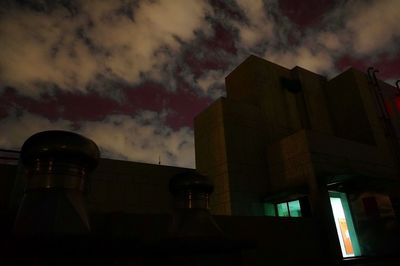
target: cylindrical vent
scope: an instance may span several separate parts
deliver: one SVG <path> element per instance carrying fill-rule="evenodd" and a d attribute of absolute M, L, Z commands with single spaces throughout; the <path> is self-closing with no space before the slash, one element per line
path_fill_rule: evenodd
<path fill-rule="evenodd" d="M 174 198 L 175 207 L 170 230 L 171 236 L 175 238 L 219 238 L 224 236 L 221 230 L 215 222 L 209 210 L 209 197 L 213 190 L 213 186 L 210 182 L 207 177 L 200 174 L 195 171 L 189 171 L 177 175 L 171 178 L 169 185 L 170 191 Z"/>
<path fill-rule="evenodd" d="M 173 177 L 170 181 L 169 187 L 170 191 L 174 197 L 175 207 L 178 208 L 185 208 L 189 209 L 196 208 L 209 209 L 209 196 L 213 190 L 213 186 L 210 182 L 207 177 L 193 171 L 191 172 L 185 172 L 177 175 Z"/>
<path fill-rule="evenodd" d="M 25 141 L 22 147 L 20 162 L 24 168 L 27 185 L 15 223 L 15 233 L 33 235 L 40 234 L 78 234 L 88 232 L 90 227 L 83 199 L 84 182 L 89 172 L 95 168 L 99 159 L 99 149 L 93 141 L 76 133 L 64 131 L 45 131 L 33 135 Z"/>

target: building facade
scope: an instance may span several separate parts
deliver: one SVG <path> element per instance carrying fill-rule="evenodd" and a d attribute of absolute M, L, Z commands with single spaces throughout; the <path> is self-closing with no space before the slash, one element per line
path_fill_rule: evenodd
<path fill-rule="evenodd" d="M 251 56 L 226 77 L 227 97 L 219 99 L 195 118 L 196 165 L 198 170 L 211 176 L 216 187 L 211 207 L 216 214 L 231 215 L 294 217 L 311 217 L 316 223 L 316 229 L 327 244 L 326 251 L 331 257 L 350 257 L 393 253 L 397 249 L 395 240 L 399 235 L 399 197 L 400 165 L 399 154 L 400 124 L 399 92 L 396 88 L 377 80 L 374 73 L 369 76 L 351 68 L 330 80 L 299 67 L 289 70 L 255 56 Z"/>

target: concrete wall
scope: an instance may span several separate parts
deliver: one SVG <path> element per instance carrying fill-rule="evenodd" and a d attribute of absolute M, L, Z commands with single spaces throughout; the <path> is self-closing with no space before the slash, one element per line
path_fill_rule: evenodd
<path fill-rule="evenodd" d="M 249 104 L 256 106 L 260 109 L 261 114 L 264 118 L 264 124 L 268 129 L 267 142 L 272 141 L 293 133 L 303 127 L 302 124 L 296 101 L 296 95 L 286 89 L 282 88 L 281 82 L 281 78 L 292 79 L 291 72 L 287 69 L 254 56 L 250 56 L 226 77 L 226 81 L 227 99 L 234 101 Z"/>
<path fill-rule="evenodd" d="M 280 138 L 291 134 L 303 128 L 309 129 L 328 134 L 332 134 L 333 130 L 330 120 L 330 114 L 326 102 L 326 95 L 323 89 L 326 85 L 327 81 L 325 77 L 319 75 L 299 67 L 290 70 L 275 64 L 254 56 L 250 56 L 226 77 L 226 82 L 227 98 L 230 100 L 257 106 L 265 120 L 264 122 L 268 130 L 266 138 L 267 142 L 274 141 Z M 293 83 L 299 88 L 297 92 L 292 92 L 286 82 Z"/>
<path fill-rule="evenodd" d="M 98 166 L 95 171 L 91 173 L 86 183 L 86 189 L 85 194 L 87 206 L 89 212 L 116 212 L 121 211 L 131 213 L 168 213 L 171 209 L 171 197 L 168 186 L 170 178 L 176 174 L 190 169 L 184 168 L 150 164 L 108 159 L 101 159 Z M 2 184 L 1 189 L 5 191 L 1 194 L 1 210 L 5 209 L 7 206 L 15 211 L 23 194 L 25 183 L 24 177 L 20 176 L 17 180 L 17 166 L 4 165 L 0 165 L 0 169 Z"/>
<path fill-rule="evenodd" d="M 355 141 L 378 146 L 381 154 L 385 156 L 386 160 L 397 167 L 400 172 L 400 153 L 399 136 L 400 121 L 399 116 L 400 106 L 396 106 L 397 89 L 379 80 L 379 89 L 369 82 L 366 74 L 351 68 L 328 82 L 328 84 L 325 89 L 328 99 L 329 107 L 331 111 L 334 130 L 336 136 Z M 383 94 L 384 102 L 379 98 L 378 94 Z M 381 107 L 378 106 L 380 101 Z"/>
<path fill-rule="evenodd" d="M 393 165 L 389 154 L 379 146 L 365 144 L 333 136 L 322 134 L 309 130 L 303 130 L 267 146 L 268 170 L 270 182 L 270 191 L 278 191 L 290 188 L 292 186 L 298 186 L 307 183 L 310 172 L 314 172 L 318 179 L 317 181 L 324 184 L 329 184 L 332 177 L 343 175 L 354 175 L 363 176 L 378 180 L 381 179 L 387 182 L 387 180 L 400 181 L 397 169 L 395 165 Z"/>
<path fill-rule="evenodd" d="M 184 168 L 133 162 L 107 159 L 101 159 L 97 168 L 90 176 L 88 184 L 88 191 L 87 196 L 88 210 L 91 212 L 112 212 L 121 211 L 131 213 L 168 213 L 171 209 L 171 197 L 168 186 L 170 178 L 176 174 L 182 172 L 189 170 Z"/>
<path fill-rule="evenodd" d="M 327 82 L 326 78 L 307 70 L 300 67 L 296 67 L 291 70 L 293 76 L 298 79 L 301 85 L 301 92 L 298 93 L 297 96 L 299 98 L 298 102 L 303 102 L 304 106 L 304 112 L 307 117 L 309 125 L 304 125 L 303 128 L 308 129 L 325 134 L 333 134 L 333 130 L 331 122 L 330 111 L 326 103 L 327 99 L 326 93 L 323 88 L 326 86 Z"/>
<path fill-rule="evenodd" d="M 210 207 L 213 213 L 218 214 L 231 214 L 231 195 L 228 175 L 226 146 L 225 137 L 225 129 L 223 119 L 223 103 L 224 99 L 221 98 L 214 103 L 194 119 L 195 138 L 196 170 L 209 176 L 214 185 L 214 191 L 210 201 Z"/>
<path fill-rule="evenodd" d="M 362 96 L 362 94 L 366 93 L 361 91 L 354 76 L 354 72 L 350 69 L 329 81 L 325 89 L 327 96 L 329 109 L 331 110 L 332 119 L 332 123 L 335 135 L 339 137 L 368 144 L 374 144 L 376 143 L 366 109 Z M 372 100 L 369 96 L 364 99 Z M 368 87 L 364 89 L 369 89 Z"/>
<path fill-rule="evenodd" d="M 263 210 L 262 203 L 262 196 L 266 193 L 267 171 L 265 161 L 265 149 L 266 145 L 264 120 L 256 106 L 224 99 L 220 99 L 208 109 L 195 118 L 195 129 L 196 165 L 198 170 L 210 176 L 215 186 L 215 190 L 211 202 L 211 211 L 216 214 L 235 215 L 262 215 Z"/>
<path fill-rule="evenodd" d="M 262 197 L 265 195 L 267 186 L 267 167 L 265 162 L 266 152 L 266 140 L 265 136 L 267 131 L 264 118 L 260 113 L 260 109 L 255 106 L 236 102 L 228 100 L 223 100 L 223 109 L 225 136 L 225 140 L 227 156 L 227 165 L 229 176 L 229 182 L 231 197 L 232 215 L 263 215 Z"/>
<path fill-rule="evenodd" d="M 400 236 L 400 228 L 399 219 L 396 218 L 390 198 L 385 194 L 372 191 L 365 191 L 363 192 L 349 193 L 348 196 L 349 202 L 351 206 L 354 222 L 357 230 L 357 234 L 362 254 L 368 256 L 381 256 L 391 254 L 397 254 L 400 252 L 400 248 L 397 243 Z M 376 202 L 376 206 L 372 204 Z"/>

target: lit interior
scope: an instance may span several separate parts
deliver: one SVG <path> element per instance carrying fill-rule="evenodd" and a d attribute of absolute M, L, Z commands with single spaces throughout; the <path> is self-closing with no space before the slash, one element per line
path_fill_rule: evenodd
<path fill-rule="evenodd" d="M 272 203 L 264 203 L 264 214 L 267 216 L 276 216 L 275 207 L 276 206 Z"/>
<path fill-rule="evenodd" d="M 331 194 L 330 201 L 332 208 L 336 229 L 338 236 L 343 257 L 352 257 L 360 255 L 360 251 L 357 238 L 355 231 L 348 204 L 347 200 L 344 193 L 334 192 L 329 194 Z"/>
<path fill-rule="evenodd" d="M 299 200 L 293 200 L 295 201 L 284 202 L 276 204 L 270 203 L 264 203 L 264 214 L 267 216 L 291 217 L 302 217 L 300 202 Z M 275 208 L 276 205 L 276 209 Z"/>
<path fill-rule="evenodd" d="M 289 212 L 290 210 L 290 216 L 293 217 L 301 217 L 301 212 L 300 201 L 298 200 L 294 200 L 296 201 L 292 201 L 288 202 Z"/>
<path fill-rule="evenodd" d="M 289 215 L 289 211 L 288 206 L 286 202 L 282 203 L 277 204 L 277 208 L 278 216 L 283 217 L 288 217 Z"/>

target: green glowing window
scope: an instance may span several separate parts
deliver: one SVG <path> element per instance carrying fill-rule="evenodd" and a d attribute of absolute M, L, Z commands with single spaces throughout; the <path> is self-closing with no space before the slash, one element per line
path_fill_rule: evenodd
<path fill-rule="evenodd" d="M 281 217 L 286 217 L 290 216 L 289 214 L 289 210 L 287 204 L 288 203 L 279 203 L 278 205 L 277 203 L 277 208 L 278 216 Z"/>
<path fill-rule="evenodd" d="M 264 203 L 264 214 L 267 216 L 291 217 L 302 217 L 301 205 L 299 200 L 293 200 L 295 201 L 284 202 L 275 204 L 271 203 Z"/>
<path fill-rule="evenodd" d="M 295 200 L 295 201 L 288 202 L 288 205 L 291 218 L 292 217 L 301 217 L 301 211 L 300 202 L 299 200 Z"/>
<path fill-rule="evenodd" d="M 267 216 L 276 216 L 276 213 L 275 204 L 271 203 L 264 203 L 264 214 Z"/>

